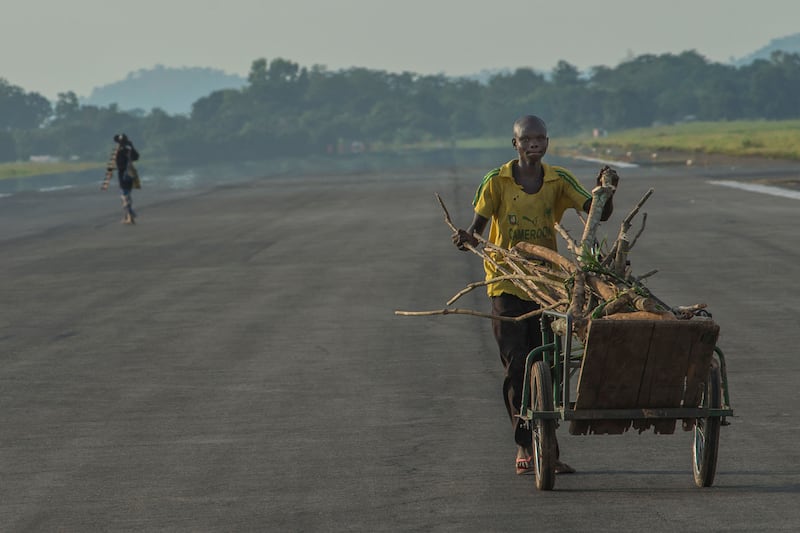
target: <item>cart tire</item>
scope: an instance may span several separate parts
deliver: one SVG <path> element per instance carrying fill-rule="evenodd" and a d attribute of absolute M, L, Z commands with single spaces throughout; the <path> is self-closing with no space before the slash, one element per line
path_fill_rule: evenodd
<path fill-rule="evenodd" d="M 693 434 L 693 471 L 695 484 L 699 487 L 710 487 L 713 483 L 716 471 L 721 422 L 721 417 L 697 418 Z M 701 407 L 718 409 L 722 407 L 722 385 L 719 365 L 714 360 L 704 391 Z"/>
<path fill-rule="evenodd" d="M 536 488 L 540 490 L 552 490 L 555 482 L 556 444 L 555 419 L 533 419 L 532 424 L 532 442 L 534 454 Z M 554 411 L 552 381 L 549 367 L 543 361 L 536 361 L 532 367 L 531 380 L 531 395 L 534 411 Z"/>

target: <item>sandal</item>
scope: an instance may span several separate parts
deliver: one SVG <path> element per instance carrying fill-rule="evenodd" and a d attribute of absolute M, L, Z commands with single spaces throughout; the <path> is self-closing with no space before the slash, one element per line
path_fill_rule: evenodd
<path fill-rule="evenodd" d="M 517 458 L 516 461 L 516 474 L 521 475 L 530 473 L 534 472 L 535 468 L 534 463 L 534 456 L 527 456 L 529 457 Z"/>

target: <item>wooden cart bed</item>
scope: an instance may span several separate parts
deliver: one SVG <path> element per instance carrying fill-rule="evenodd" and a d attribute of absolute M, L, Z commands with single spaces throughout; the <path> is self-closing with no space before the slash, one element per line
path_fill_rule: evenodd
<path fill-rule="evenodd" d="M 711 320 L 618 320 L 598 319 L 590 323 L 579 375 L 574 409 L 576 413 L 581 410 L 697 407 L 701 401 L 704 385 L 709 375 L 711 360 L 719 333 L 719 326 Z M 600 419 L 596 420 L 570 420 L 570 434 L 621 434 L 632 426 L 642 432 L 652 426 L 656 433 L 670 434 L 675 431 L 676 419 L 649 420 L 641 419 Z"/>

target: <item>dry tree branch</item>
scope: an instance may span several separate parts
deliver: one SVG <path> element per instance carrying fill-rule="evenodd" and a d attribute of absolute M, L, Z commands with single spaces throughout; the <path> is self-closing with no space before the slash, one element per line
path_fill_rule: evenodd
<path fill-rule="evenodd" d="M 501 317 L 473 310 L 456 308 L 455 309 L 445 308 L 445 309 L 426 311 L 408 311 L 396 310 L 394 315 L 405 316 L 429 316 L 455 314 L 462 314 L 508 321 L 516 321 L 516 319 L 512 317 Z"/>
<path fill-rule="evenodd" d="M 601 316 L 606 316 L 618 313 L 624 310 L 627 306 L 631 304 L 631 290 L 627 290 L 618 294 L 616 298 L 606 301 L 602 308 Z"/>
<path fill-rule="evenodd" d="M 707 308 L 707 304 L 703 303 L 700 303 L 689 306 L 682 306 L 676 307 L 671 309 L 672 313 L 676 315 L 679 318 L 686 319 L 690 319 L 694 317 L 696 311 Z"/>
<path fill-rule="evenodd" d="M 556 266 L 560 267 L 569 274 L 574 274 L 578 268 L 575 264 L 559 254 L 555 251 L 545 247 L 526 242 L 519 242 L 511 249 L 520 251 L 530 257 L 543 260 Z"/>
<path fill-rule="evenodd" d="M 592 202 L 584 229 L 580 244 L 582 249 L 591 249 L 595 245 L 596 239 L 596 231 L 601 221 L 601 218 L 605 205 L 614 194 L 615 188 L 611 183 L 610 175 L 616 171 L 605 165 L 601 170 L 599 176 L 600 185 L 596 186 L 592 191 Z"/>
<path fill-rule="evenodd" d="M 498 254 L 502 256 L 503 263 L 518 274 L 515 278 L 512 274 L 510 278 L 516 285 L 524 290 L 529 289 L 535 293 L 543 303 L 550 304 L 554 303 L 560 297 L 562 292 L 557 296 L 548 293 L 546 290 L 552 286 L 551 280 L 545 278 L 540 273 L 542 265 L 532 262 L 518 253 L 515 249 L 508 250 L 488 243 L 485 249 Z M 531 284 L 523 287 L 514 280 L 527 281 Z M 532 275 L 542 278 L 541 282 Z"/>
<path fill-rule="evenodd" d="M 518 276 L 510 279 L 514 284 L 521 288 L 534 300 L 539 300 L 550 304 L 554 303 L 554 299 L 545 293 L 538 287 L 534 283 L 533 286 L 523 283 L 521 277 L 528 277 L 529 274 L 522 268 L 514 262 L 507 259 L 504 264 L 511 268 Z"/>
<path fill-rule="evenodd" d="M 574 282 L 571 303 L 566 313 L 575 318 L 582 318 L 584 315 L 584 309 L 586 302 L 586 278 L 585 273 L 581 271 L 577 271 L 574 277 Z"/>
<path fill-rule="evenodd" d="M 435 196 L 444 212 L 445 220 L 446 224 L 450 227 L 452 231 L 457 232 L 458 228 L 453 224 L 449 212 L 439 194 L 435 192 Z"/>
<path fill-rule="evenodd" d="M 568 248 L 573 254 L 575 258 L 580 257 L 580 247 L 578 243 L 572 237 L 566 229 L 561 226 L 557 221 L 554 225 L 555 229 L 559 232 L 566 243 Z"/>
<path fill-rule="evenodd" d="M 459 230 L 453 223 L 449 212 L 439 194 L 435 192 L 435 196 L 444 212 L 445 224 L 456 234 Z M 463 246 L 472 252 L 482 257 L 486 257 L 480 251 L 468 243 L 464 243 Z M 487 242 L 482 236 L 474 232 L 473 235 L 478 241 L 480 243 L 485 245 Z"/>
<path fill-rule="evenodd" d="M 640 229 L 637 233 L 634 238 L 631 242 L 629 246 L 629 250 L 633 248 L 638 239 L 642 234 L 644 230 L 646 225 L 647 213 L 643 213 L 642 218 L 642 224 Z"/>
<path fill-rule="evenodd" d="M 598 295 L 601 300 L 607 301 L 616 298 L 618 294 L 613 286 L 599 277 L 595 275 L 588 274 L 586 277 L 586 281 L 594 293 Z"/>
<path fill-rule="evenodd" d="M 528 275 L 521 276 L 517 275 L 497 276 L 489 280 L 485 280 L 471 283 L 447 301 L 447 306 L 451 305 L 460 298 L 475 289 L 480 287 L 485 286 L 502 281 L 515 279 L 537 283 L 541 283 L 548 284 L 552 287 L 559 288 L 559 282 L 536 276 Z M 565 291 L 561 296 L 566 297 L 566 293 Z"/>
<path fill-rule="evenodd" d="M 629 241 L 626 233 L 620 233 L 617 240 L 617 244 L 614 256 L 614 264 L 612 270 L 615 274 L 621 278 L 625 278 L 625 274 L 629 249 Z"/>
<path fill-rule="evenodd" d="M 655 189 L 650 188 L 644 195 L 631 211 L 625 218 L 622 223 L 623 229 L 627 232 L 631 226 L 631 222 L 633 218 L 653 193 Z"/>
<path fill-rule="evenodd" d="M 656 269 L 650 271 L 635 278 L 637 282 L 640 282 L 645 279 L 657 273 L 659 271 Z"/>
<path fill-rule="evenodd" d="M 540 261 L 530 260 L 515 254 L 506 260 L 512 261 L 518 264 L 526 270 L 530 275 L 542 280 L 545 283 L 556 282 L 563 285 L 570 277 L 560 270 L 554 270 L 550 265 Z"/>
<path fill-rule="evenodd" d="M 632 242 L 628 238 L 627 234 L 632 224 L 632 220 L 653 193 L 654 189 L 650 188 L 623 220 L 617 238 L 613 244 L 609 253 L 602 262 L 603 266 L 608 266 L 613 262 L 617 265 L 624 264 L 624 258 L 619 258 L 620 255 L 625 256 L 629 252 L 644 229 L 647 214 L 643 213 L 643 223 L 641 229 Z M 623 251 L 621 246 L 622 240 L 628 243 Z"/>
<path fill-rule="evenodd" d="M 601 266 L 605 267 L 609 267 L 611 263 L 615 260 L 616 256 L 617 249 L 619 245 L 618 239 L 613 244 L 608 253 L 601 261 Z"/>
<path fill-rule="evenodd" d="M 551 304 L 555 301 L 555 296 L 541 291 L 545 290 L 537 283 L 537 280 L 531 278 L 527 279 L 533 286 L 520 282 L 532 273 L 537 273 L 542 266 L 532 262 L 513 249 L 509 250 L 495 245 L 487 241 L 484 247 L 484 251 L 481 256 L 495 267 L 496 272 L 504 276 L 527 294 L 534 300 L 541 299 L 544 303 Z M 491 256 L 485 252 L 490 252 L 500 256 L 502 265 Z M 516 276 L 512 273 L 510 271 L 516 272 Z"/>
<path fill-rule="evenodd" d="M 438 310 L 426 311 L 408 311 L 396 310 L 394 315 L 407 316 L 432 316 L 437 315 L 460 314 L 482 317 L 497 320 L 509 322 L 518 322 L 532 317 L 541 315 L 543 311 L 555 308 L 560 305 L 565 305 L 568 301 L 560 301 L 553 305 L 547 306 L 543 306 L 539 309 L 515 317 L 501 316 L 484 313 L 468 309 L 462 309 L 458 308 L 452 309 L 447 308 Z"/>
<path fill-rule="evenodd" d="M 636 296 L 632 296 L 632 303 L 635 309 L 642 311 L 645 311 L 657 313 L 662 311 L 669 310 L 669 307 L 664 307 L 664 309 L 659 309 L 659 304 L 656 299 L 648 296 L 634 295 Z"/>
<path fill-rule="evenodd" d="M 500 248 L 474 232 L 476 247 L 464 242 L 464 248 L 479 256 L 495 269 L 496 277 L 487 280 L 471 283 L 448 301 L 446 309 L 414 312 L 396 311 L 398 315 L 415 316 L 465 314 L 505 321 L 518 321 L 541 314 L 542 310 L 557 308 L 572 315 L 574 331 L 579 336 L 592 316 L 607 316 L 611 318 L 638 317 L 643 313 L 656 317 L 667 314 L 671 317 L 689 319 L 706 304 L 672 308 L 652 294 L 641 282 L 658 271 L 654 270 L 638 277 L 631 275 L 627 267 L 627 256 L 646 227 L 647 214 L 643 213 L 641 228 L 631 241 L 629 233 L 633 220 L 654 191 L 649 190 L 623 220 L 617 237 L 608 254 L 600 259 L 596 234 L 602 212 L 616 190 L 611 183 L 615 171 L 606 165 L 600 171 L 598 186 L 592 190 L 592 206 L 587 218 L 580 217 L 584 224 L 582 239 L 579 244 L 558 222 L 554 226 L 564 239 L 572 255 L 568 258 L 551 249 L 526 242 L 517 243 L 510 249 Z M 449 308 L 455 301 L 476 288 L 507 280 L 526 293 L 528 297 L 542 306 L 540 310 L 517 317 L 502 317 L 471 310 Z M 447 224 L 454 232 L 458 232 L 441 197 L 436 194 Z"/>
<path fill-rule="evenodd" d="M 463 243 L 464 247 L 493 265 L 496 272 L 508 276 L 513 274 L 498 263 L 489 255 L 474 247 L 468 243 Z M 439 194 L 434 193 L 445 215 L 445 223 L 455 232 L 459 231 L 453 223 L 448 210 Z M 532 288 L 516 279 L 509 278 L 512 282 L 516 286 L 525 292 L 531 299 L 536 300 L 538 295 Z M 477 233 L 473 233 L 473 236 L 486 248 L 501 250 L 503 249 L 494 246 Z M 520 271 L 516 265 L 508 265 L 518 273 L 527 274 Z M 547 300 L 552 300 L 548 297 Z"/>
<path fill-rule="evenodd" d="M 654 189 L 650 188 L 622 222 L 616 243 L 618 243 L 616 247 L 614 262 L 614 271 L 620 276 L 624 276 L 627 257 L 631 247 L 630 241 L 628 237 L 628 232 L 631 226 L 631 222 L 634 217 L 639 211 L 643 205 L 653 193 Z"/>

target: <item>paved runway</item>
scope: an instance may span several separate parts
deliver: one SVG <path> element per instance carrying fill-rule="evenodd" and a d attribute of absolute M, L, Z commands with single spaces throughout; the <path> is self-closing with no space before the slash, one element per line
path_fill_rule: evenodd
<path fill-rule="evenodd" d="M 474 189 L 493 161 L 484 168 L 341 176 L 283 177 L 179 191 L 150 184 L 134 195 L 141 221 L 136 227 L 121 226 L 118 197 L 86 187 L 43 193 L 23 192 L 0 199 L 0 531 L 791 531 L 800 523 L 800 457 L 797 427 L 800 317 L 799 200 L 722 186 L 709 181 L 798 177 L 800 165 L 624 168 L 614 216 L 600 230 L 613 238 L 623 217 L 650 186 L 656 191 L 645 206 L 648 226 L 630 256 L 635 274 L 658 269 L 649 286 L 673 306 L 705 302 L 722 328 L 719 345 L 728 358 L 731 400 L 737 416 L 722 431 L 716 484 L 711 489 L 695 489 L 691 473 L 691 434 L 678 430 L 674 435 L 570 436 L 563 426 L 558 433 L 563 456 L 579 473 L 558 478 L 553 493 L 536 492 L 532 477 L 513 474 L 514 447 L 501 398 L 501 368 L 487 319 L 465 316 L 397 317 L 393 310 L 436 310 L 465 285 L 483 277 L 477 257 L 455 250 L 433 193 L 440 193 L 458 224 L 468 225 Z M 573 162 L 567 165 L 589 186 L 598 169 L 597 163 Z M 458 306 L 488 310 L 483 292 L 467 296 Z"/>

